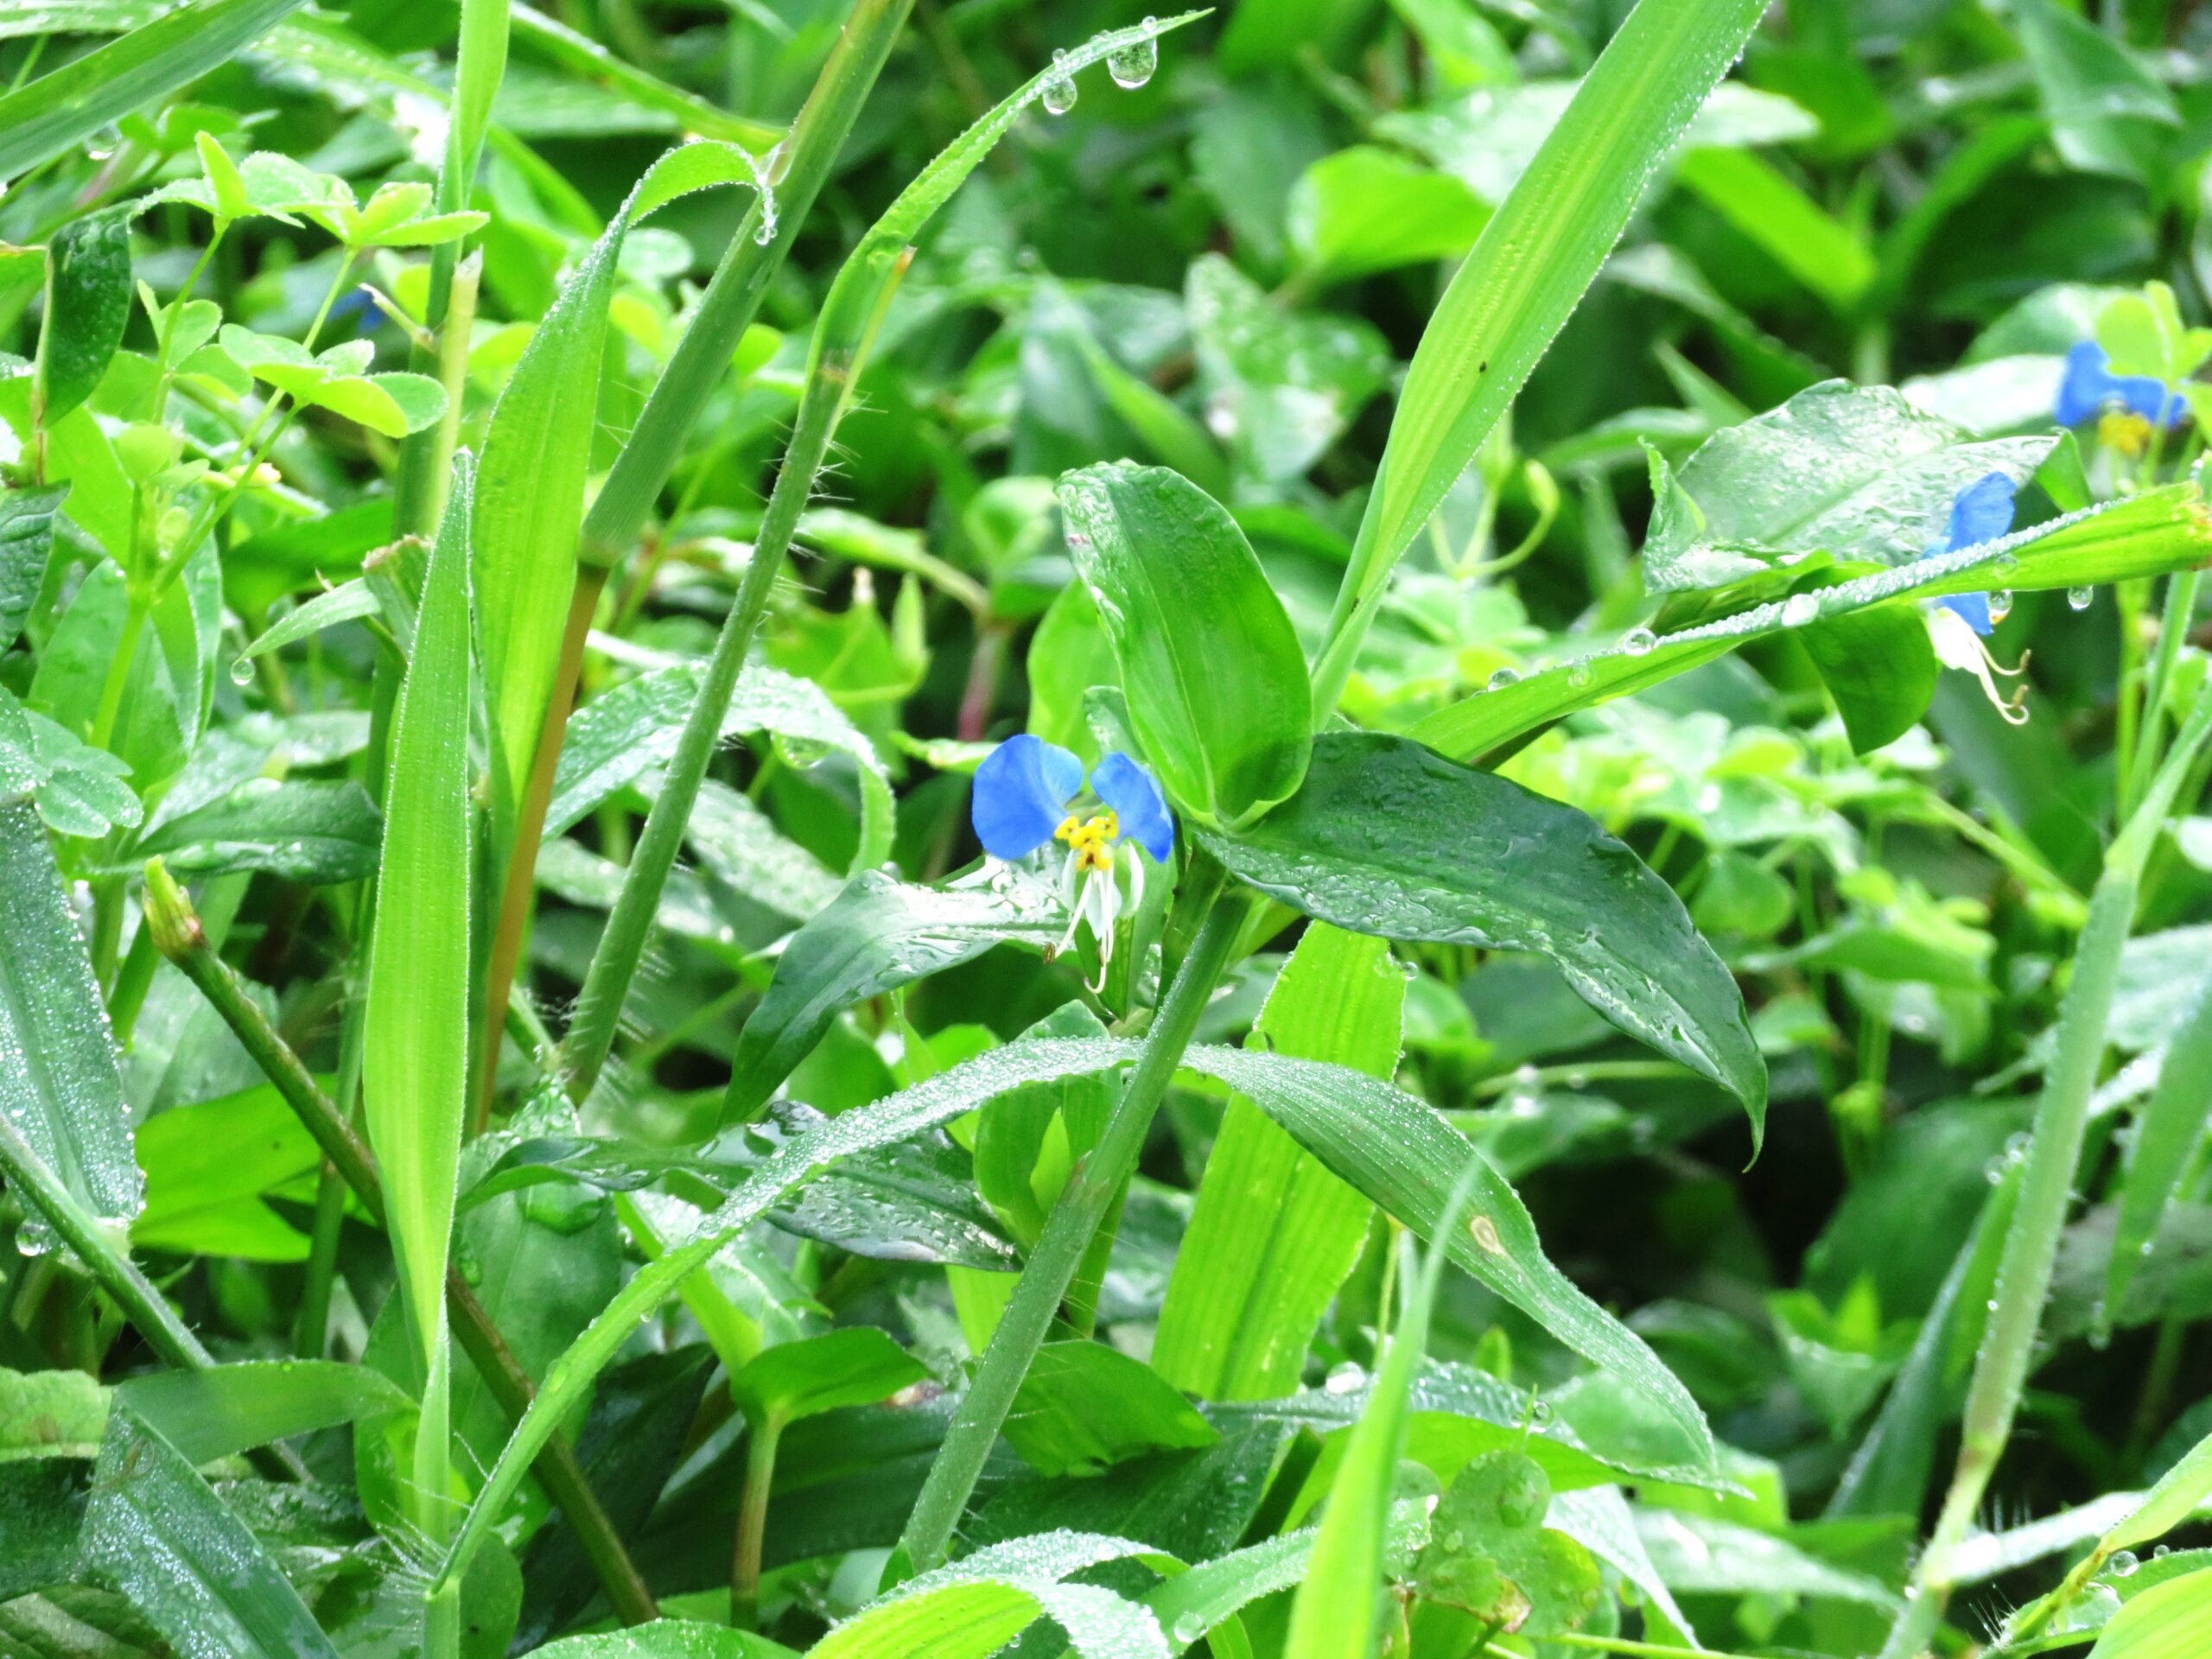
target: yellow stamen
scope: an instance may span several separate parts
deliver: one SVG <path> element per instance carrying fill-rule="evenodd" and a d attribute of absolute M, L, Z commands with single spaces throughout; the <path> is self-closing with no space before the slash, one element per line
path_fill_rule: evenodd
<path fill-rule="evenodd" d="M 1073 843 L 1079 834 L 1081 827 L 1076 817 L 1071 814 L 1065 818 L 1054 832 L 1054 839 Z"/>
<path fill-rule="evenodd" d="M 2152 436 L 2152 424 L 2144 416 L 2128 410 L 2108 410 L 2101 416 L 2098 425 L 2099 441 L 2106 447 L 2131 458 L 2139 457 L 2146 452 Z"/>

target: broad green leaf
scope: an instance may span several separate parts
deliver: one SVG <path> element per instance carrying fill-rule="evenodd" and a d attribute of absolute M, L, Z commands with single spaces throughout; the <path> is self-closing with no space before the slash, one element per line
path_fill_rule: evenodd
<path fill-rule="evenodd" d="M 1422 167 L 1390 150 L 1360 144 L 1330 156 L 1309 167 L 1291 191 L 1287 218 L 1290 241 L 1300 264 L 1316 283 L 1344 282 L 1398 266 L 1458 257 L 1471 245 L 1491 217 L 1490 211 L 1456 176 Z"/>
<path fill-rule="evenodd" d="M 134 208 L 111 207 L 73 220 L 55 233 L 48 249 L 45 316 L 38 348 L 38 396 L 47 420 L 58 419 L 86 401 L 99 383 L 119 345 L 130 308 L 131 286 L 130 227 Z"/>
<path fill-rule="evenodd" d="M 1427 1347 L 1430 1321 L 1449 1251 L 1433 1247 L 1393 1321 L 1387 1351 L 1338 1471 L 1303 1580 L 1292 1603 L 1284 1650 L 1286 1659 L 1369 1659 L 1376 1645 L 1398 1464 L 1405 1440 L 1408 1395 Z M 1484 1163 L 1472 1148 L 1438 1218 L 1439 1229 L 1450 1236 L 1459 1234 Z"/>
<path fill-rule="evenodd" d="M 703 664 L 682 662 L 643 674 L 587 702 L 571 719 L 559 762 L 545 827 L 549 837 L 569 829 L 615 792 L 666 764 L 676 750 L 683 721 L 702 677 Z M 889 855 L 894 810 L 887 771 L 872 744 L 814 683 L 756 663 L 741 675 L 721 725 L 725 737 L 764 730 L 779 741 L 791 761 L 803 766 L 830 752 L 849 756 L 859 772 L 863 811 L 854 872 L 873 869 Z"/>
<path fill-rule="evenodd" d="M 927 1377 L 927 1370 L 881 1331 L 873 1326 L 855 1326 L 770 1347 L 753 1359 L 730 1381 L 734 1395 L 754 1417 L 780 1426 L 842 1408 L 874 1403 Z"/>
<path fill-rule="evenodd" d="M 791 1659 L 794 1651 L 754 1633 L 671 1617 L 623 1630 L 563 1638 L 532 1650 L 545 1659 Z"/>
<path fill-rule="evenodd" d="M 1226 512 L 1189 481 L 1170 471 L 1118 464 L 1066 474 L 1058 485 L 1070 552 L 1098 606 L 1118 664 L 1135 734 L 1172 801 L 1199 822 L 1232 828 L 1247 823 L 1298 789 L 1310 744 L 1310 707 L 1302 654 L 1287 614 L 1245 538 Z"/>
<path fill-rule="evenodd" d="M 1249 1101 L 1232 1097 L 1213 1143 L 1160 1318 L 1151 1362 L 1174 1385 L 1212 1401 L 1262 1398 L 1294 1392 L 1319 1320 L 1358 1258 L 1372 1215 L 1369 1199 L 1344 1185 Z M 1388 1079 L 1398 1062 L 1407 980 L 1382 940 L 1319 923 L 1308 928 L 1279 976 L 1254 1027 L 1252 1046 L 1307 1059 L 1332 1061 Z"/>
<path fill-rule="evenodd" d="M 1654 593 L 1705 588 L 1793 562 L 1787 556 L 1824 552 L 1839 560 L 1865 559 L 1897 566 L 1942 547 L 1953 500 L 1960 490 L 1995 471 L 2024 486 L 2056 442 L 2049 435 L 1975 442 L 1952 423 L 1908 404 L 1896 391 L 1830 380 L 1809 389 L 1767 414 L 1713 435 L 1674 476 L 1654 458 L 1656 513 L 1644 552 L 1645 586 Z"/>
<path fill-rule="evenodd" d="M 131 769 L 118 757 L 88 745 L 58 723 L 22 706 L 10 693 L 0 688 L 0 792 L 28 791 L 47 826 L 62 835 L 88 836 L 104 836 L 111 827 L 135 827 L 144 817 L 142 803 L 124 779 Z"/>
<path fill-rule="evenodd" d="M 750 1118 L 821 1039 L 838 1010 L 975 957 L 1002 942 L 1048 950 L 1064 934 L 1066 915 L 1048 884 L 1013 873 L 1001 887 L 984 883 L 940 889 L 907 884 L 876 871 L 865 871 L 847 886 L 837 899 L 791 937 L 769 988 L 740 1033 L 724 1109 L 725 1122 Z"/>
<path fill-rule="evenodd" d="M 128 1224 L 142 1209 L 142 1180 L 132 1154 L 130 1120 L 108 1015 L 43 824 L 26 794 L 0 800 L 0 931 L 7 940 L 0 963 L 0 1108 L 88 1215 L 115 1223 Z M 34 1214 L 25 1224 L 24 1243 L 35 1251 L 50 1248 L 50 1233 Z"/>
<path fill-rule="evenodd" d="M 259 779 L 223 798 L 168 819 L 138 842 L 122 868 L 134 868 L 157 853 L 175 874 L 210 875 L 251 870 L 270 872 L 296 881 L 324 886 L 359 880 L 376 873 L 381 821 L 372 799 L 357 781 Z"/>
<path fill-rule="evenodd" d="M 312 406 L 326 409 L 391 439 L 397 439 L 435 424 L 445 411 L 446 399 L 442 387 L 432 378 L 417 374 L 398 372 L 365 376 L 332 376 L 305 390 L 300 400 Z"/>
<path fill-rule="evenodd" d="M 146 1205 L 130 1230 L 134 1248 L 238 1256 L 248 1260 L 300 1262 L 308 1254 L 308 1240 L 264 1202 L 264 1195 L 289 1187 L 297 1190 L 311 1178 L 321 1155 L 296 1115 L 269 1084 L 262 1084 L 238 1092 L 158 1112 L 136 1132 L 137 1154 L 145 1174 Z"/>
<path fill-rule="evenodd" d="M 115 1402 L 136 1414 L 190 1465 L 197 1465 L 312 1430 L 414 1408 L 414 1402 L 373 1367 L 317 1360 L 279 1360 L 226 1364 L 193 1371 L 168 1371 L 130 1379 L 116 1390 Z"/>
<path fill-rule="evenodd" d="M 1170 1577 L 1143 1598 L 1167 1631 L 1177 1651 L 1185 1650 L 1219 1626 L 1229 1624 L 1244 1605 L 1297 1586 L 1307 1573 L 1319 1529 L 1310 1528 L 1272 1538 L 1193 1567 L 1189 1572 Z M 1389 1516 L 1387 1547 L 1394 1553 L 1402 1552 L 1426 1534 L 1427 1516 L 1419 1502 L 1395 1503 Z"/>
<path fill-rule="evenodd" d="M 34 604 L 46 574 L 51 553 L 55 518 L 70 491 L 65 485 L 36 489 L 11 490 L 0 496 L 0 651 L 14 645 Z"/>
<path fill-rule="evenodd" d="M 1981 546 L 1941 555 L 1747 608 L 1662 638 L 1643 650 L 1639 640 L 1548 669 L 1510 684 L 1465 699 L 1418 722 L 1408 734 L 1456 760 L 1492 764 L 1523 737 L 1575 710 L 1647 688 L 1726 654 L 1749 640 L 1879 605 L 2005 587 L 2018 591 L 2064 590 L 2190 568 L 2212 556 L 2212 533 L 2202 498 L 2192 486 L 2180 485 L 2146 492 L 2078 512 Z"/>
<path fill-rule="evenodd" d="M 1876 1578 L 1827 1562 L 1774 1534 L 1718 1518 L 1670 1510 L 1643 1510 L 1637 1516 L 1637 1530 L 1661 1576 L 1675 1592 L 1690 1594 L 1790 1593 L 1854 1602 L 1893 1611 L 1900 1605 L 1897 1595 Z"/>
<path fill-rule="evenodd" d="M 2161 1224 L 2212 1109 L 2212 979 L 2208 979 L 2197 992 L 2158 1064 L 2158 1081 L 2139 1113 L 2119 1198 L 2102 1306 L 2113 1318 L 2126 1306 L 2129 1286 L 2144 1257 L 2151 1253 Z"/>
<path fill-rule="evenodd" d="M 109 1391 L 92 1376 L 74 1370 L 20 1371 L 0 1369 L 0 1464 L 59 1457 L 89 1459 L 98 1456 L 107 1419 Z"/>
<path fill-rule="evenodd" d="M 1910 608 L 1894 607 L 1855 612 L 1803 630 L 1798 638 L 1835 702 L 1855 753 L 1866 754 L 1899 738 L 1920 720 L 1932 699 L 1941 671 L 1924 620 Z"/>
<path fill-rule="evenodd" d="M 1682 156 L 1675 177 L 1834 311 L 1852 312 L 1874 283 L 1878 266 L 1864 242 L 1821 208 L 1771 163 L 1744 149 L 1697 149 Z"/>
<path fill-rule="evenodd" d="M 1153 1612 L 1105 1589 L 1065 1582 L 1074 1573 L 1115 1560 L 1158 1555 L 1141 1543 L 1063 1531 L 988 1547 L 949 1567 L 913 1580 L 836 1629 L 808 1650 L 809 1659 L 981 1659 L 997 1651 L 1040 1617 L 1061 1625 L 1074 1652 L 1089 1659 L 1166 1659 L 1171 1650 Z"/>
<path fill-rule="evenodd" d="M 90 137 L 93 133 L 218 67 L 296 9 L 301 0 L 207 0 L 207 3 L 181 6 L 0 99 L 0 181 L 13 178 Z"/>
<path fill-rule="evenodd" d="M 2074 168 L 2151 183 L 2164 160 L 2171 130 L 2181 119 L 2171 94 L 2157 77 L 2135 61 L 2114 38 L 2086 17 L 2050 0 L 2017 0 L 2012 16 L 2036 81 L 2059 154 Z"/>
<path fill-rule="evenodd" d="M 1409 1586 L 1425 1600 L 1436 1605 L 1418 1617 L 1451 1630 L 1470 1618 L 1479 1626 L 1503 1627 L 1528 1638 L 1572 1631 L 1595 1611 L 1603 1586 L 1597 1561 L 1581 1543 L 1544 1525 L 1553 1494 L 1541 1466 L 1519 1450 L 1499 1450 L 1474 1459 L 1452 1478 L 1432 1515 L 1429 1541 L 1414 1564 Z"/>
<path fill-rule="evenodd" d="M 2212 1569 L 2201 1569 L 2154 1586 L 2127 1601 L 2102 1630 L 2088 1659 L 2191 1659 L 2212 1643 Z"/>
<path fill-rule="evenodd" d="M 1217 1441 L 1220 1434 L 1160 1373 L 1142 1362 L 1098 1342 L 1073 1340 L 1046 1343 L 1036 1351 L 1002 1432 L 1030 1466 L 1046 1477 L 1096 1473 L 1127 1459 L 1155 1450 L 1202 1448 Z"/>
<path fill-rule="evenodd" d="M 1681 1427 L 1688 1457 L 1710 1461 L 1710 1438 L 1695 1403 L 1640 1340 L 1582 1295 L 1543 1258 L 1527 1212 L 1510 1186 L 1484 1165 L 1470 1165 L 1470 1144 L 1429 1107 L 1382 1082 L 1338 1066 L 1241 1051 L 1199 1046 L 1185 1054 L 1185 1065 L 1246 1094 L 1344 1178 L 1418 1230 L 1434 1231 L 1453 1180 L 1473 1171 L 1478 1216 L 1447 1242 L 1455 1261 L 1597 1364 L 1617 1370 Z M 808 1180 L 847 1159 L 942 1125 L 1020 1085 L 1134 1065 L 1142 1045 L 1111 1039 L 1020 1041 L 982 1054 L 883 1100 L 848 1111 L 785 1144 L 689 1236 L 633 1275 L 574 1345 L 548 1370 L 538 1395 L 484 1483 L 440 1573 L 449 1579 L 463 1569 L 556 1424 L 575 1406 L 641 1319 L 674 1294 L 683 1278 Z"/>
<path fill-rule="evenodd" d="M 85 1514 L 81 1546 L 87 1562 L 188 1659 L 229 1659 L 238 1654 L 264 1653 L 335 1658 L 335 1651 L 279 1568 L 241 1520 L 231 1514 L 182 1453 L 122 1400 L 113 1401 Z"/>
<path fill-rule="evenodd" d="M 385 821 L 368 969 L 362 1081 L 365 1126 L 384 1179 L 386 1210 L 411 1330 L 429 1368 L 416 1478 L 426 1510 L 442 1504 L 448 1423 L 445 1281 L 467 1089 L 469 981 L 469 474 L 458 467 L 452 496 L 424 576 L 416 635 L 393 720 Z"/>
<path fill-rule="evenodd" d="M 1618 29 L 1450 283 L 1416 349 L 1330 624 L 1328 645 L 1315 671 L 1316 706 L 1332 709 L 1394 565 L 1504 414 L 1619 238 L 1650 175 L 1733 60 L 1765 9 L 1759 0 L 1642 0 Z"/>
<path fill-rule="evenodd" d="M 1733 978 L 1693 926 L 1678 898 L 1624 846 L 1580 812 L 1486 773 L 1471 772 L 1408 740 L 1376 734 L 1331 734 L 1316 740 L 1306 783 L 1295 798 L 1241 835 L 1205 835 L 1203 842 L 1237 876 L 1294 908 L 1340 927 L 1393 939 L 1457 943 L 1539 952 L 1558 964 L 1579 995 L 1611 1022 L 1736 1094 L 1751 1116 L 1756 1151 L 1766 1105 L 1766 1076 Z"/>

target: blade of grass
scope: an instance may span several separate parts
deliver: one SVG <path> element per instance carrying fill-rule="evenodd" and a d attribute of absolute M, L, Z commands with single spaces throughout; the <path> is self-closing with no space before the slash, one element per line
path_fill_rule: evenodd
<path fill-rule="evenodd" d="M 219 67 L 296 9 L 302 0 L 213 0 L 211 3 L 179 8 L 0 99 L 0 180 L 11 179 L 80 143 L 94 132 Z"/>
<path fill-rule="evenodd" d="M 363 1085 L 367 1132 L 387 1183 L 387 1216 L 410 1323 L 428 1375 L 416 1459 L 417 1522 L 433 1541 L 446 1536 L 448 1335 L 443 1293 L 455 1195 L 467 1064 L 469 970 L 469 476 L 461 467 L 425 575 L 413 646 L 396 709 L 367 985 Z"/>
<path fill-rule="evenodd" d="M 706 769 L 718 745 L 722 716 L 779 569 L 888 300 L 905 268 L 912 240 L 1048 85 L 1192 20 L 1195 13 L 1103 34 L 1061 57 L 972 125 L 916 177 L 861 239 L 831 284 L 812 342 L 806 382 L 786 451 L 738 594 L 725 620 L 690 717 L 632 859 L 625 883 L 591 961 L 561 1058 L 569 1092 L 579 1102 L 589 1094 L 606 1060 Z M 587 558 L 594 556 L 594 527 L 615 482 L 612 477 L 586 524 Z M 653 406 L 650 401 L 630 447 L 643 441 Z"/>
<path fill-rule="evenodd" d="M 156 858 L 147 868 L 147 918 L 158 949 L 198 988 L 294 1111 L 332 1167 L 378 1225 L 385 1219 L 385 1192 L 371 1150 L 212 948 L 188 899 Z M 658 1616 L 652 1597 L 585 1476 L 570 1444 L 556 1428 L 538 1450 L 532 1470 L 576 1533 L 616 1612 L 628 1624 L 645 1623 Z M 519 1421 L 534 1398 L 534 1386 L 458 1269 L 448 1265 L 444 1294 L 456 1336 L 503 1410 Z"/>
<path fill-rule="evenodd" d="M 2125 946 L 2132 927 L 2143 868 L 2197 753 L 2212 733 L 2212 686 L 2202 690 L 2152 784 L 2107 853 L 2062 1007 L 2056 1053 L 2038 1105 L 2020 1191 L 2000 1258 L 1994 1302 L 1968 1391 L 1954 1476 L 1929 1543 L 1916 1567 L 1905 1605 L 1883 1649 L 1883 1659 L 1910 1659 L 1935 1633 L 1954 1586 L 1953 1560 L 1973 1521 L 2005 1446 L 2020 1402 L 2073 1190 Z"/>
<path fill-rule="evenodd" d="M 1315 709 L 1324 716 L 1333 709 L 1393 567 L 1522 388 L 1619 238 L 1649 179 L 1743 47 L 1766 8 L 1764 0 L 1640 0 L 1584 79 L 1567 110 L 1454 276 L 1417 346 L 1314 672 Z"/>

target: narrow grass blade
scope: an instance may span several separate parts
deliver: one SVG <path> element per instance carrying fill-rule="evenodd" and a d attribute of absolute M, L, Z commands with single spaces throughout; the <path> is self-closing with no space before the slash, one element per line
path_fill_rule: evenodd
<path fill-rule="evenodd" d="M 127 1107 L 107 1014 L 44 826 L 29 798 L 0 802 L 0 1110 L 82 1212 L 104 1223 L 126 1224 L 141 1211 L 143 1185 L 132 1148 Z M 29 1249 L 50 1247 L 53 1235 L 34 1216 L 24 1238 Z"/>
<path fill-rule="evenodd" d="M 2212 1110 L 2212 979 L 2208 979 L 2167 1046 L 2152 1093 L 2138 1115 L 2136 1135 L 2120 1192 L 2101 1310 L 2105 1330 L 2118 1319 L 2135 1274 L 2152 1244 L 2186 1164 L 2204 1132 L 2208 1112 Z"/>
<path fill-rule="evenodd" d="M 182 6 L 0 99 L 0 180 L 10 179 L 78 144 L 92 133 L 218 67 L 296 9 L 302 0 L 210 0 L 209 3 Z"/>
<path fill-rule="evenodd" d="M 1766 8 L 1764 0 L 1640 0 L 1580 85 L 1571 104 L 1482 234 L 1432 316 L 1411 365 L 1314 676 L 1317 710 L 1332 709 L 1392 568 L 1518 393 L 1621 235 L 1649 178 L 1739 52 Z"/>
<path fill-rule="evenodd" d="M 363 1088 L 367 1130 L 384 1179 L 386 1210 L 410 1324 L 430 1377 L 418 1442 L 418 1475 L 426 1532 L 442 1537 L 447 1353 L 444 1287 L 455 1195 L 467 1064 L 470 841 L 468 755 L 470 478 L 459 467 L 443 526 L 428 563 L 412 650 L 394 715 L 365 1011 Z"/>
<path fill-rule="evenodd" d="M 1153 1366 L 1179 1388 L 1211 1401 L 1268 1398 L 1294 1392 L 1319 1318 L 1358 1259 L 1372 1213 L 1371 1201 L 1338 1178 L 1248 1098 L 1232 1097 L 1213 1144 L 1167 1291 L 1152 1354 Z M 1274 986 L 1254 1029 L 1253 1046 L 1307 1059 L 1337 1062 L 1386 1080 L 1396 1067 L 1407 984 L 1385 942 L 1317 924 L 1307 929 Z"/>

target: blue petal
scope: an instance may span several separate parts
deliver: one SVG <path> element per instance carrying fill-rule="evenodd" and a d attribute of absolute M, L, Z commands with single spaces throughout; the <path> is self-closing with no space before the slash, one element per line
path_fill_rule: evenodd
<path fill-rule="evenodd" d="M 1977 635 L 1986 637 L 1993 633 L 1994 624 L 1986 594 L 1978 593 L 1946 596 L 1939 599 L 1937 603 L 1963 619 Z"/>
<path fill-rule="evenodd" d="M 2146 376 L 2116 376 L 2110 372 L 2108 355 L 2094 340 L 2078 342 L 2069 351 L 2066 367 L 2053 409 L 2056 423 L 2069 427 L 2082 425 L 2109 405 L 2118 405 L 2153 423 L 2170 426 L 2178 423 L 2185 411 L 2182 400 L 2157 378 Z"/>
<path fill-rule="evenodd" d="M 2012 530 L 2018 486 L 2005 474 L 1993 472 L 1958 493 L 1951 507 L 1944 551 L 1955 551 L 1998 539 Z"/>
<path fill-rule="evenodd" d="M 1159 785 L 1142 766 L 1119 751 L 1108 754 L 1092 771 L 1090 783 L 1098 798 L 1116 814 L 1119 835 L 1141 845 L 1157 864 L 1164 864 L 1173 849 L 1174 825 Z"/>
<path fill-rule="evenodd" d="M 1007 861 L 1024 857 L 1049 842 L 1065 815 L 1065 804 L 1081 788 L 1083 768 L 1077 755 L 1025 733 L 1000 744 L 976 768 L 971 804 L 971 821 L 980 842 L 990 855 Z"/>

